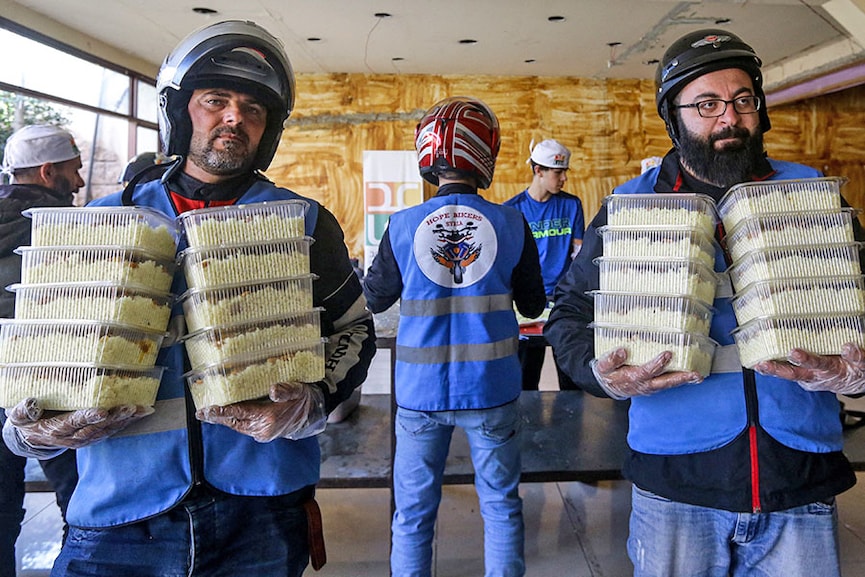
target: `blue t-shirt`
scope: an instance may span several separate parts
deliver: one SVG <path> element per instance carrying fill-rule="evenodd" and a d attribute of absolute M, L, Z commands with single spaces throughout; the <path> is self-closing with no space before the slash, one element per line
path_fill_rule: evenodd
<path fill-rule="evenodd" d="M 573 240 L 582 240 L 584 232 L 584 215 L 580 198 L 563 191 L 553 195 L 545 202 L 539 202 L 530 197 L 527 189 L 504 203 L 521 211 L 529 225 L 538 248 L 546 294 L 551 296 L 558 281 L 565 273 L 570 265 Z"/>

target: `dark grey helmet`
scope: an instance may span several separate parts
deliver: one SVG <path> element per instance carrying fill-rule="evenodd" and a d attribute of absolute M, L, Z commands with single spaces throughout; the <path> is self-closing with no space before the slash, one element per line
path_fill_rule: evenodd
<path fill-rule="evenodd" d="M 200 88 L 225 88 L 250 94 L 261 100 L 268 109 L 267 122 L 253 167 L 262 171 L 268 167 L 278 146 L 284 123 L 294 106 L 295 94 L 295 79 L 291 65 L 279 40 L 252 21 L 225 21 L 204 27 L 188 35 L 165 59 L 159 73 L 156 86 L 159 99 L 159 128 L 163 151 L 168 156 L 176 155 L 187 156 L 192 130 L 187 108 L 193 90 Z"/>
<path fill-rule="evenodd" d="M 752 79 L 755 96 L 760 98 L 762 104 L 758 112 L 763 133 L 768 131 L 771 127 L 766 107 L 761 68 L 762 63 L 752 47 L 747 44 L 734 34 L 720 29 L 703 29 L 686 34 L 669 46 L 657 67 L 655 81 L 657 110 L 666 125 L 669 136 L 678 147 L 678 126 L 675 119 L 671 117 L 671 106 L 676 96 L 691 81 L 710 72 L 730 68 L 738 68 L 744 70 Z"/>

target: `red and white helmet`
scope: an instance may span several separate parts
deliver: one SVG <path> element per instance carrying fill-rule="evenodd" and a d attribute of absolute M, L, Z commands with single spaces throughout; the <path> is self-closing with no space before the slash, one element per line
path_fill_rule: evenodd
<path fill-rule="evenodd" d="M 476 99 L 464 97 L 452 97 L 440 101 L 428 110 L 417 126 L 415 140 L 421 177 L 438 186 L 438 173 L 445 171 L 453 171 L 472 176 L 476 179 L 479 188 L 487 189 L 492 181 L 496 159 L 500 146 L 500 130 L 497 118 L 487 105 Z"/>

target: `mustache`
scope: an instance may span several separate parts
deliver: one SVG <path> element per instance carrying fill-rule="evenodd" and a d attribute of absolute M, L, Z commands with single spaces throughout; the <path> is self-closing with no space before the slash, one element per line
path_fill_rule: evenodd
<path fill-rule="evenodd" d="M 211 134 L 211 141 L 216 139 L 225 134 L 230 134 L 241 139 L 245 144 L 248 143 L 248 137 L 245 132 L 241 129 L 237 127 L 226 126 L 224 127 L 220 127 L 214 130 Z"/>
<path fill-rule="evenodd" d="M 750 133 L 746 128 L 729 126 L 719 132 L 709 136 L 709 143 L 713 144 L 719 140 L 734 138 L 737 138 L 741 140 L 749 139 Z"/>

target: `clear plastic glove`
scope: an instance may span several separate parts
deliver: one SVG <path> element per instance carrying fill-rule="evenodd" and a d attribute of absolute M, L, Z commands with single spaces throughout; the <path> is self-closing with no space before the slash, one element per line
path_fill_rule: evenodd
<path fill-rule="evenodd" d="M 765 361 L 755 365 L 754 370 L 765 375 L 769 375 L 797 382 L 803 389 L 810 391 L 826 391 L 845 395 L 856 394 L 865 391 L 865 350 L 852 343 L 848 343 L 843 346 L 842 355 L 816 355 L 799 348 L 793 348 L 788 356 L 788 362 L 778 361 Z"/>
<path fill-rule="evenodd" d="M 68 412 L 43 411 L 36 398 L 27 398 L 7 412 L 7 420 L 16 430 L 19 437 L 33 448 L 63 448 L 76 449 L 93 444 L 109 437 L 155 411 L 152 407 L 125 405 L 107 409 L 85 409 Z"/>
<path fill-rule="evenodd" d="M 323 391 L 317 385 L 293 382 L 295 383 L 276 383 L 271 387 L 269 399 L 259 399 L 239 402 L 224 406 L 210 406 L 199 409 L 196 413 L 197 418 L 204 422 L 226 426 L 242 434 L 250 436 L 260 443 L 269 442 L 278 438 L 285 438 L 295 440 L 312 436 L 322 432 L 326 425 L 326 415 Z"/>
<path fill-rule="evenodd" d="M 668 365 L 672 357 L 672 351 L 664 351 L 646 364 L 631 366 L 625 365 L 627 358 L 627 349 L 620 348 L 599 359 L 592 359 L 591 366 L 595 377 L 600 385 L 609 396 L 619 401 L 636 396 L 648 395 L 660 391 L 676 387 L 684 384 L 702 382 L 703 378 L 699 372 L 685 371 L 664 372 L 664 368 Z"/>

